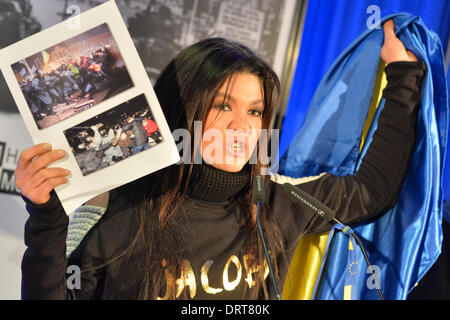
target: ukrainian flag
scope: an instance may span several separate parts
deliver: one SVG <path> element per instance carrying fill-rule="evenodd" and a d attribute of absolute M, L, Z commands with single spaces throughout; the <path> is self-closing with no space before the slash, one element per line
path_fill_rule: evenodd
<path fill-rule="evenodd" d="M 406 299 L 409 292 L 434 263 L 440 253 L 442 238 L 443 183 L 442 178 L 448 126 L 448 102 L 443 51 L 439 38 L 431 31 L 427 29 L 419 17 L 403 13 L 384 17 L 383 22 L 393 18 L 396 33 L 405 46 L 428 66 L 423 85 L 421 107 L 418 118 L 416 142 L 408 174 L 396 205 L 377 221 L 352 227 L 362 240 L 368 252 L 371 264 L 379 268 L 378 279 L 385 299 Z M 384 38 L 383 29 L 373 29 L 365 32 L 348 47 L 335 62 L 322 80 L 313 98 L 301 129 L 285 153 L 280 159 L 279 172 L 287 176 L 296 177 L 316 175 L 323 172 L 329 172 L 339 176 L 355 173 L 369 145 L 376 126 L 378 116 L 384 105 L 381 93 L 386 84 L 384 65 L 380 60 L 380 52 Z M 316 299 L 378 299 L 378 293 L 370 283 L 371 277 L 359 248 L 354 246 L 347 235 L 337 232 L 330 243 L 327 259 L 316 294 Z M 301 239 L 293 258 L 283 292 L 283 299 L 312 299 L 328 239 L 328 232 Z"/>
<path fill-rule="evenodd" d="M 50 59 L 50 54 L 48 53 L 44 50 L 42 50 L 41 53 L 44 63 L 44 67 L 41 69 L 45 69 L 46 68 L 48 63 Z"/>

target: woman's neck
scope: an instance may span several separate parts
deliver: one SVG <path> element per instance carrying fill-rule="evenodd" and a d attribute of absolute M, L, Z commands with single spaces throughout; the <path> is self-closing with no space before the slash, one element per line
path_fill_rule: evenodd
<path fill-rule="evenodd" d="M 250 180 L 250 166 L 248 163 L 240 172 L 229 172 L 221 170 L 203 162 L 202 164 L 195 164 L 193 168 L 187 192 L 187 194 L 190 198 L 210 202 L 220 202 L 228 200 L 236 196 L 247 187 L 249 186 Z"/>

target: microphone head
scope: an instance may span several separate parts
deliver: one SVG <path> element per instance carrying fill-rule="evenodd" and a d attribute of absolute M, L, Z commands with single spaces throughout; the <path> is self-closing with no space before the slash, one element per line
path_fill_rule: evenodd
<path fill-rule="evenodd" d="M 311 209 L 314 213 L 319 215 L 324 219 L 330 222 L 334 220 L 335 213 L 329 208 L 325 205 L 313 197 L 292 184 L 286 183 L 281 186 L 285 189 L 287 194 L 293 201 L 297 202 L 306 208 Z"/>
<path fill-rule="evenodd" d="M 263 180 L 261 176 L 260 175 L 256 175 L 254 178 L 253 185 L 253 191 L 252 200 L 255 204 L 256 203 L 259 201 L 262 203 L 266 202 L 265 201 L 265 190 Z"/>

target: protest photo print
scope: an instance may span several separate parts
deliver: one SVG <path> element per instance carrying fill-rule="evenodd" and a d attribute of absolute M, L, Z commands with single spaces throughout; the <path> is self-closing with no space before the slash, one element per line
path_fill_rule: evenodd
<path fill-rule="evenodd" d="M 153 147 L 162 141 L 162 136 L 155 121 L 144 95 L 143 94 L 135 98 L 64 131 L 65 135 L 81 171 L 84 176 L 88 175 Z"/>
<path fill-rule="evenodd" d="M 48 127 L 90 108 L 111 97 L 133 86 L 131 78 L 115 41 L 106 23 L 104 23 L 79 35 L 38 52 L 13 64 L 12 69 L 38 128 L 43 129 Z"/>

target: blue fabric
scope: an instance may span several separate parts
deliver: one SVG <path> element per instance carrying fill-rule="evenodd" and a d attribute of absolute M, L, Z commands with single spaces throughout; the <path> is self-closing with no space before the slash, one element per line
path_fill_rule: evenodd
<path fill-rule="evenodd" d="M 447 151 L 444 169 L 444 179 L 443 177 L 444 185 L 444 208 L 443 219 L 444 219 L 446 223 L 450 224 L 450 155 Z M 450 68 L 447 68 L 447 89 L 450 94 Z M 450 131 L 447 139 L 447 143 L 449 143 L 450 139 Z M 449 97 L 449 106 L 450 104 L 450 95 Z M 449 4 L 450 6 L 450 1 Z"/>
<path fill-rule="evenodd" d="M 381 17 L 400 12 L 408 12 L 414 15 L 419 15 L 429 30 L 433 30 L 440 38 L 445 50 L 450 34 L 450 0 L 435 0 L 431 1 L 417 0 L 359 0 L 355 1 L 347 0 L 316 0 L 308 2 L 301 40 L 301 45 L 297 65 L 291 87 L 280 134 L 280 156 L 284 153 L 298 131 L 301 127 L 309 105 L 320 81 L 335 60 L 367 27 L 367 20 L 371 18 L 372 12 L 367 12 L 368 6 L 377 5 L 380 9 Z M 450 201 L 450 189 L 447 197 Z"/>
<path fill-rule="evenodd" d="M 423 82 L 422 98 L 417 127 L 417 138 L 409 172 L 396 206 L 375 222 L 352 227 L 359 236 L 368 251 L 370 262 L 381 269 L 380 285 L 386 299 L 405 299 L 415 283 L 421 279 L 438 257 L 442 240 L 442 209 L 443 205 L 442 180 L 448 123 L 448 102 L 442 45 L 437 35 L 427 29 L 420 18 L 404 13 L 386 16 L 382 21 L 393 18 L 397 35 L 409 50 L 426 63 L 427 72 Z M 328 172 L 340 176 L 355 173 L 366 151 L 376 127 L 376 121 L 370 130 L 360 158 L 359 151 L 362 131 L 369 107 L 384 37 L 383 29 L 372 29 L 363 33 L 339 56 L 322 80 L 311 102 L 302 127 L 279 162 L 279 170 L 281 174 L 294 177 L 308 176 Z M 347 263 L 348 237 L 338 232 L 330 245 L 328 261 L 317 295 L 318 299 L 342 299 Z M 355 299 L 379 299 L 376 290 L 369 290 L 365 284 L 370 274 L 359 277 Z M 358 263 L 362 267 L 360 275 L 364 275 L 366 266 L 362 254 L 358 253 Z M 383 98 L 376 114 L 376 120 L 385 103 Z"/>
<path fill-rule="evenodd" d="M 355 287 L 357 286 L 357 282 L 359 278 L 360 272 L 359 268 L 357 255 L 354 250 L 350 251 L 349 249 L 347 260 L 347 263 L 345 273 L 345 286 L 349 285 Z M 327 261 L 328 261 L 328 255 L 329 249 L 336 231 L 337 230 L 343 231 L 343 234 L 348 235 L 352 234 L 354 232 L 351 228 L 340 223 L 336 223 L 331 229 L 328 236 L 322 263 L 319 270 L 318 279 L 321 279 L 322 274 Z M 317 280 L 312 295 L 313 299 L 317 298 L 316 296 L 320 282 L 321 281 Z M 349 236 L 352 244 L 353 249 L 358 249 L 356 246 L 355 239 Z M 352 299 L 356 299 L 356 291 L 352 291 Z"/>

